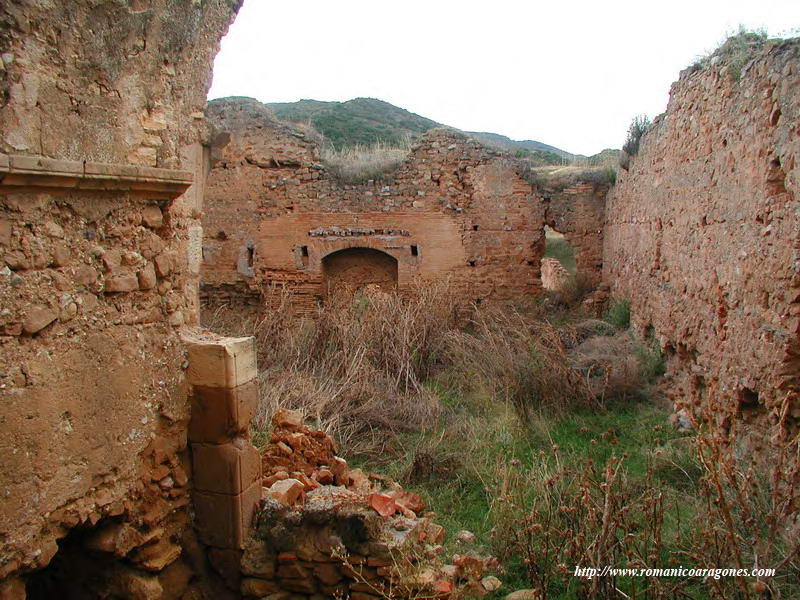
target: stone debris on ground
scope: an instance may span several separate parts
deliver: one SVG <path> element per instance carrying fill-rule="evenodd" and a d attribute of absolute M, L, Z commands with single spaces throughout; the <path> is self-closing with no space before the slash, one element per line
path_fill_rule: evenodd
<path fill-rule="evenodd" d="M 345 460 L 337 456 L 334 442 L 327 434 L 304 427 L 302 413 L 280 409 L 273 415 L 271 440 L 262 450 L 264 495 L 257 510 L 255 531 L 246 543 L 241 562 L 240 592 L 247 598 L 267 597 L 271 594 L 287 592 L 294 598 L 330 598 L 338 595 L 356 600 L 384 597 L 390 587 L 394 598 L 410 598 L 421 592 L 432 598 L 481 597 L 500 588 L 502 582 L 486 572 L 498 565 L 496 559 L 481 557 L 473 553 L 453 556 L 448 564 L 443 557 L 444 528 L 421 515 L 426 505 L 420 496 L 385 478 L 356 469 L 350 469 Z M 471 532 L 460 532 L 463 543 L 475 540 Z"/>

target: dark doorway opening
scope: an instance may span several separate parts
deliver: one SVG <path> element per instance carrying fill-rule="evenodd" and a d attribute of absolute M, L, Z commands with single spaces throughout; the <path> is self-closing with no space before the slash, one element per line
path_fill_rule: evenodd
<path fill-rule="evenodd" d="M 324 257 L 322 263 L 324 290 L 327 295 L 338 288 L 347 287 L 357 291 L 370 287 L 390 291 L 397 287 L 398 275 L 398 263 L 396 258 L 384 252 L 375 249 L 358 247 L 336 251 Z"/>

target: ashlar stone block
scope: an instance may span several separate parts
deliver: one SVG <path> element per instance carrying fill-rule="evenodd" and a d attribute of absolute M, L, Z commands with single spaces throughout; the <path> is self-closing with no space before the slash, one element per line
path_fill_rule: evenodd
<path fill-rule="evenodd" d="M 234 388 L 253 380 L 257 374 L 254 338 L 250 337 L 235 338 L 231 337 L 217 337 L 198 335 L 184 335 L 184 342 L 187 347 L 189 357 L 188 376 L 189 383 L 193 385 L 218 388 Z"/>

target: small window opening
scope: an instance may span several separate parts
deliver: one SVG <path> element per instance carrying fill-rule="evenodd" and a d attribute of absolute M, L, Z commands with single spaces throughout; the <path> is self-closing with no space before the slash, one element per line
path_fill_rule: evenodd
<path fill-rule="evenodd" d="M 469 260 L 469 266 L 474 267 L 476 266 L 476 260 Z"/>
<path fill-rule="evenodd" d="M 473 225 L 472 227 L 473 231 L 478 231 L 479 229 L 479 225 Z"/>
<path fill-rule="evenodd" d="M 300 257 L 302 266 L 307 267 L 309 264 L 309 251 L 308 246 L 301 246 L 300 251 Z"/>
<path fill-rule="evenodd" d="M 253 268 L 254 266 L 254 249 L 252 246 L 248 246 L 250 247 L 247 247 L 247 264 L 248 268 Z"/>
<path fill-rule="evenodd" d="M 411 255 L 416 257 L 417 256 L 419 255 L 418 245 L 411 245 L 410 247 Z"/>
<path fill-rule="evenodd" d="M 474 301 L 476 305 L 480 305 L 482 301 L 482 299 L 480 298 L 476 298 Z"/>

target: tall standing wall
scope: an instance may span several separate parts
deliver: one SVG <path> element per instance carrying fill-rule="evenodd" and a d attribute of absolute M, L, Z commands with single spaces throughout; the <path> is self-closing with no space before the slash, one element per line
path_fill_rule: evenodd
<path fill-rule="evenodd" d="M 121 573 L 117 594 L 126 598 L 131 586 L 156 592 L 162 588 L 157 573 L 177 558 L 186 522 L 190 468 L 186 459 L 186 433 L 189 411 L 185 373 L 186 354 L 177 329 L 196 321 L 203 169 L 204 108 L 214 54 L 240 3 L 232 0 L 156 0 L 47 2 L 18 0 L 0 3 L 0 387 L 0 454 L 0 596 L 24 597 L 23 580 L 10 578 L 47 566 L 64 545 L 70 532 L 100 531 L 85 544 L 127 558 L 152 573 Z M 71 581 L 81 585 L 81 574 L 72 573 Z"/>
<path fill-rule="evenodd" d="M 621 171 L 607 202 L 604 247 L 604 277 L 615 296 L 629 299 L 633 323 L 641 332 L 655 334 L 666 350 L 674 397 L 679 406 L 696 406 L 713 399 L 719 425 L 725 427 L 734 419 L 778 421 L 782 405 L 786 415 L 800 418 L 800 195 L 800 40 L 765 42 L 746 56 L 729 47 L 717 52 L 703 66 L 687 69 L 673 86 L 668 108 L 644 137 L 638 155 L 633 158 L 629 172 Z"/>

